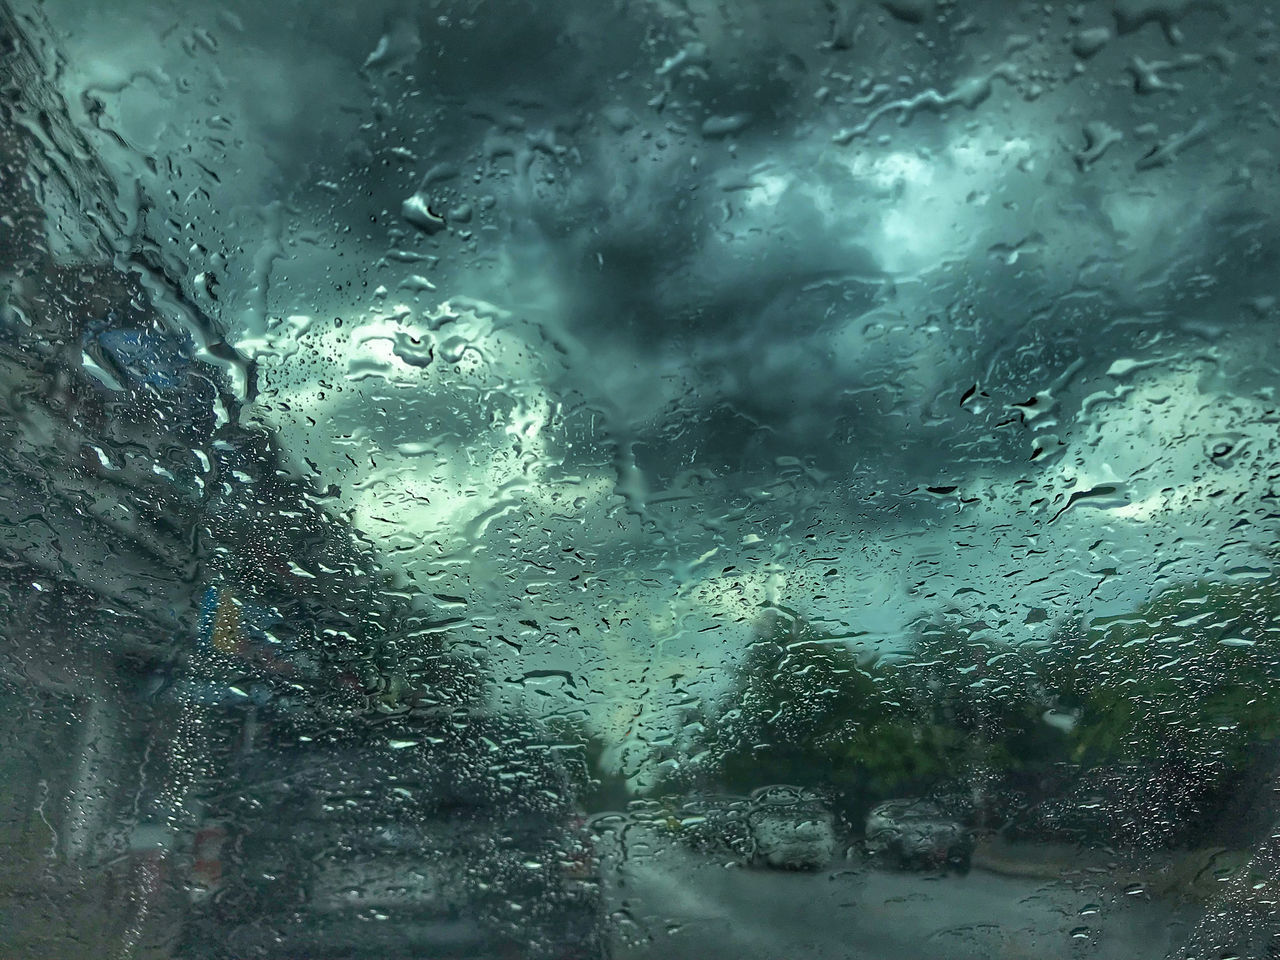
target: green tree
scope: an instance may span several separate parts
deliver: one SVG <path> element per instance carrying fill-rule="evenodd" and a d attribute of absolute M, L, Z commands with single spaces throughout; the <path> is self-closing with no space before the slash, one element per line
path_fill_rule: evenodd
<path fill-rule="evenodd" d="M 723 701 L 724 709 L 709 725 L 709 763 L 718 787 L 740 793 L 769 783 L 789 783 L 829 792 L 848 817 L 857 819 L 876 800 L 931 788 L 973 762 L 973 741 L 960 727 L 932 714 L 932 701 L 900 684 L 902 677 L 892 668 L 862 662 L 844 639 L 825 634 L 800 617 L 771 611 L 762 621 Z"/>
<path fill-rule="evenodd" d="M 1280 592 L 1275 575 L 1249 582 L 1201 582 L 1165 590 L 1132 614 L 1095 622 L 1087 629 L 1073 623 L 1058 632 L 1042 663 L 1044 679 L 1081 717 L 1070 737 L 1071 759 L 1086 764 L 1131 760 L 1209 764 L 1233 770 L 1247 764 L 1257 745 L 1280 737 L 1280 704 L 1273 692 L 1280 675 Z"/>
<path fill-rule="evenodd" d="M 1224 797 L 1265 745 L 1280 740 L 1280 699 L 1270 694 L 1280 679 L 1280 578 L 1273 575 L 1247 581 L 1202 582 L 1165 590 L 1131 614 L 1087 624 L 1076 618 L 1061 623 L 1045 644 L 1014 646 L 995 637 L 988 627 L 951 616 L 921 621 L 906 652 L 870 663 L 850 649 L 845 640 L 823 632 L 797 614 L 773 608 L 761 619 L 723 699 L 705 718 L 705 750 L 695 785 L 743 793 L 769 783 L 789 783 L 827 791 L 853 820 L 880 799 L 962 788 L 979 800 L 981 791 L 1023 785 L 1129 764 L 1202 797 Z"/>
<path fill-rule="evenodd" d="M 603 761 L 606 744 L 597 734 L 590 732 L 582 714 L 560 714 L 549 718 L 544 723 L 547 739 L 565 760 L 576 802 L 588 814 L 624 809 L 633 796 L 622 773 L 607 768 Z"/>

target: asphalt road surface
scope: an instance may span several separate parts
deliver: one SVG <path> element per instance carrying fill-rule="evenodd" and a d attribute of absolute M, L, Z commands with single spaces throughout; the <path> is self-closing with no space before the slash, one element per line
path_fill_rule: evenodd
<path fill-rule="evenodd" d="M 1101 875 L 1096 882 L 1067 882 L 1005 877 L 976 869 L 963 876 L 896 872 L 869 868 L 855 859 L 817 873 L 791 873 L 732 865 L 660 840 L 649 830 L 632 828 L 612 860 L 609 878 L 611 907 L 619 928 L 614 960 L 936 960 L 1157 960 L 1184 940 L 1203 907 L 1119 887 Z"/>

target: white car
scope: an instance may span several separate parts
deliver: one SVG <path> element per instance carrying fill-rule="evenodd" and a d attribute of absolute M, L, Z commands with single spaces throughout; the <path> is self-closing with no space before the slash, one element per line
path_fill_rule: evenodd
<path fill-rule="evenodd" d="M 748 822 L 754 843 L 754 859 L 756 863 L 777 869 L 816 870 L 824 868 L 837 857 L 839 845 L 833 814 L 818 794 L 800 787 L 777 785 L 758 789 L 750 795 Z"/>
<path fill-rule="evenodd" d="M 875 807 L 868 816 L 865 835 L 868 853 L 874 858 L 896 867 L 906 869 L 967 868 L 973 845 L 972 832 L 932 801 L 900 799 L 883 802 Z"/>

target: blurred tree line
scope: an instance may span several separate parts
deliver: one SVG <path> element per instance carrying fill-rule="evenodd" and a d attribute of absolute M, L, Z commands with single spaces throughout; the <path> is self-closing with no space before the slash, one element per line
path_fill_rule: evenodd
<path fill-rule="evenodd" d="M 1081 830 L 1104 842 L 1181 842 L 1206 829 L 1205 817 L 1241 803 L 1237 794 L 1280 736 L 1280 700 L 1270 692 L 1280 677 L 1280 579 L 1273 575 L 1243 581 L 1203 582 L 1167 589 L 1129 615 L 1096 621 L 1066 620 L 1043 641 L 1008 644 L 986 627 L 951 615 L 918 624 L 909 650 L 890 658 L 859 653 L 794 612 L 767 610 L 725 694 L 700 717 L 706 733 L 696 758 L 682 765 L 666 785 L 674 790 L 744 792 L 774 782 L 822 790 L 851 824 L 859 824 L 874 803 L 896 797 L 942 796 L 977 821 L 999 826 L 1018 816 L 1042 832 Z"/>

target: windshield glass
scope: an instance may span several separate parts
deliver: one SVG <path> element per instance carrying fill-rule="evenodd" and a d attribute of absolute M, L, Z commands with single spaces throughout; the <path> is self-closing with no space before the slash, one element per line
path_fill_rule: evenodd
<path fill-rule="evenodd" d="M 0 697 L 0 954 L 37 957 L 1118 957 L 1269 956 L 1280 947 L 1278 620 L 1280 48 L 1273 3 L 1181 0 L 1083 2 L 371 0 L 364 3 L 0 0 Z"/>

